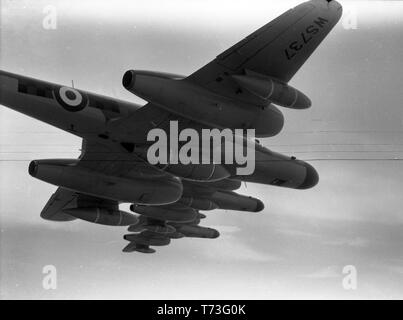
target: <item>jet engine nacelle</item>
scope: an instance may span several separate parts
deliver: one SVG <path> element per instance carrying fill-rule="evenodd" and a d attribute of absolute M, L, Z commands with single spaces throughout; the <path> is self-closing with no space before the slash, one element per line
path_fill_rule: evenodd
<path fill-rule="evenodd" d="M 167 236 L 172 239 L 180 239 L 185 237 L 186 236 L 178 232 L 173 232 L 175 233 L 168 234 Z"/>
<path fill-rule="evenodd" d="M 123 75 L 122 84 L 127 90 L 159 107 L 168 111 L 211 127 L 237 129 L 255 129 L 255 133 L 256 137 L 270 137 L 279 133 L 284 125 L 284 118 L 281 112 L 273 105 L 266 103 L 264 107 L 243 102 L 219 95 L 182 77 L 147 71 L 141 71 L 129 70 Z"/>
<path fill-rule="evenodd" d="M 182 234 L 187 237 L 198 238 L 203 238 L 214 239 L 219 237 L 220 233 L 216 230 L 212 228 L 210 228 L 194 225 L 178 225 L 180 226 L 175 226 L 175 227 L 180 234 Z"/>
<path fill-rule="evenodd" d="M 130 210 L 134 212 L 145 216 L 149 218 L 160 220 L 174 221 L 177 222 L 186 223 L 194 221 L 197 217 L 197 211 L 191 208 L 187 208 L 179 206 L 172 205 L 168 206 L 151 206 L 135 205 L 131 205 Z"/>
<path fill-rule="evenodd" d="M 166 235 L 166 234 L 170 234 L 175 232 L 175 228 L 171 227 L 173 226 L 166 225 L 160 226 L 162 225 L 144 224 L 137 224 L 135 225 L 131 225 L 128 229 L 128 231 L 133 232 L 141 232 L 146 230 L 154 233 Z"/>
<path fill-rule="evenodd" d="M 167 172 L 171 173 L 182 178 L 186 180 L 195 181 L 219 181 L 223 179 L 227 178 L 231 175 L 225 168 L 225 167 L 219 164 L 185 164 L 180 164 L 160 165 L 157 166 Z"/>
<path fill-rule="evenodd" d="M 133 242 L 139 245 L 144 246 L 164 246 L 169 245 L 171 239 L 167 237 L 160 236 L 156 234 L 150 233 L 147 231 L 145 231 L 139 234 L 128 234 L 124 235 L 124 239 L 128 241 Z"/>
<path fill-rule="evenodd" d="M 279 81 L 273 78 L 249 71 L 244 75 L 233 75 L 232 78 L 243 88 L 264 101 L 269 101 L 280 106 L 295 109 L 305 109 L 311 107 L 311 101 L 307 96 L 300 91 L 285 83 Z"/>
<path fill-rule="evenodd" d="M 128 231 L 133 232 L 141 232 L 146 230 L 154 233 L 161 234 L 168 234 L 173 233 L 176 231 L 174 227 L 167 225 L 165 221 L 148 218 L 146 216 L 140 215 L 137 222 L 129 226 Z"/>
<path fill-rule="evenodd" d="M 46 182 L 71 190 L 90 195 L 119 201 L 155 205 L 161 205 L 176 202 L 181 197 L 183 189 L 182 183 L 179 179 L 172 177 L 166 177 L 159 179 L 148 179 L 119 177 L 107 175 L 94 171 L 78 165 L 79 160 L 73 159 L 54 159 L 52 160 L 36 160 L 31 162 L 29 166 L 29 174 L 34 177 Z"/>
<path fill-rule="evenodd" d="M 219 209 L 230 210 L 246 211 L 253 212 L 259 212 L 264 209 L 264 205 L 262 201 L 258 199 L 248 196 L 241 195 L 231 191 L 217 191 L 211 195 L 210 199 L 217 205 Z"/>
<path fill-rule="evenodd" d="M 193 209 L 206 211 L 213 210 L 219 208 L 217 207 L 219 206 L 209 199 L 200 198 L 191 196 L 183 196 L 178 202 Z"/>
<path fill-rule="evenodd" d="M 98 224 L 113 226 L 126 226 L 138 223 L 138 218 L 134 215 L 130 213 L 118 210 L 113 210 L 105 208 L 100 208 L 94 207 L 92 208 L 78 208 L 64 209 L 63 212 L 72 216 L 79 219 Z"/>

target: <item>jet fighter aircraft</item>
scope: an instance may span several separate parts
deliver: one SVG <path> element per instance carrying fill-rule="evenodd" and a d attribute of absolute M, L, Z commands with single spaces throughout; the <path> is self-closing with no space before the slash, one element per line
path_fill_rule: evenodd
<path fill-rule="evenodd" d="M 181 129 L 191 128 L 199 132 L 204 128 L 254 129 L 256 138 L 273 137 L 281 131 L 285 119 L 277 106 L 295 109 L 306 109 L 312 104 L 306 95 L 288 83 L 291 79 L 340 19 L 343 9 L 338 2 L 331 0 L 311 0 L 293 8 L 251 34 L 218 56 L 205 66 L 188 76 L 149 71 L 129 70 L 122 77 L 122 84 L 129 91 L 149 102 L 144 106 L 0 70 L 0 101 L 2 105 L 54 126 L 82 138 L 82 153 L 78 159 L 57 159 L 33 160 L 28 167 L 29 175 L 58 187 L 40 214 L 46 220 L 65 222 L 80 219 L 104 225 L 127 226 L 129 232 L 123 238 L 130 242 L 122 251 L 151 253 L 156 251 L 151 247 L 168 245 L 172 240 L 184 237 L 218 238 L 219 231 L 201 226 L 200 221 L 207 216 L 201 212 L 218 209 L 258 212 L 265 208 L 261 200 L 236 193 L 243 181 L 297 189 L 308 189 L 318 184 L 318 174 L 310 164 L 272 151 L 254 141 L 255 169 L 251 175 L 238 175 L 234 164 L 201 163 L 168 163 L 164 165 L 150 164 L 145 155 L 150 145 L 146 135 L 153 129 L 158 128 L 169 131 L 170 121 L 176 121 Z M 120 211 L 120 203 L 130 203 L 132 213 Z"/>

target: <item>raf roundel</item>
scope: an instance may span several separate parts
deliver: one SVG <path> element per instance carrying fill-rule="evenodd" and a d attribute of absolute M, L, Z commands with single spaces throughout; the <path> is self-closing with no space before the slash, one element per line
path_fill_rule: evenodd
<path fill-rule="evenodd" d="M 73 88 L 67 87 L 59 87 L 54 89 L 54 91 L 56 99 L 61 106 L 67 110 L 72 112 L 76 112 L 81 110 L 85 108 L 88 100 L 86 96 L 77 90 Z"/>

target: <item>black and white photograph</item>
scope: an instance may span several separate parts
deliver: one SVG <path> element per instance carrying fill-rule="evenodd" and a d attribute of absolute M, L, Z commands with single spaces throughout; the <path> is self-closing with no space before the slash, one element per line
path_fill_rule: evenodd
<path fill-rule="evenodd" d="M 157 320 L 173 314 L 177 319 L 213 315 L 235 315 L 250 319 L 241 304 L 220 304 L 219 300 L 403 300 L 403 1 L 340 0 L 1 0 L 0 31 L 0 300 L 158 300 L 151 312 Z M 217 301 L 213 308 L 180 305 L 180 300 Z"/>

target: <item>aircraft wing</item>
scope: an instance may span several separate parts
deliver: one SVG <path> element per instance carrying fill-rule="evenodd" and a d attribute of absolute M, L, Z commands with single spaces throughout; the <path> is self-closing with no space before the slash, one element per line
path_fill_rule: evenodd
<path fill-rule="evenodd" d="M 219 55 L 212 61 L 189 76 L 188 79 L 213 91 L 229 95 L 235 90 L 229 90 L 235 85 L 228 75 L 243 74 L 250 71 L 275 78 L 283 82 L 288 82 L 305 62 L 335 25 L 342 15 L 342 8 L 336 1 L 328 0 L 313 0 L 301 4 L 286 12 L 262 27 Z"/>
<path fill-rule="evenodd" d="M 82 143 L 81 154 L 79 158 L 78 166 L 84 167 L 106 175 L 131 178 L 155 177 L 155 178 L 168 176 L 169 175 L 150 165 L 135 155 L 129 152 L 122 146 L 118 144 L 108 143 L 103 144 L 93 140 L 87 139 L 83 139 Z"/>
<path fill-rule="evenodd" d="M 41 213 L 41 217 L 46 220 L 55 221 L 71 221 L 76 219 L 76 217 L 68 213 L 67 214 L 68 210 L 85 207 L 89 208 L 91 207 L 102 208 L 106 208 L 112 210 L 118 210 L 118 202 L 91 196 L 83 194 L 60 187 L 59 187 L 51 197 L 45 206 Z"/>
<path fill-rule="evenodd" d="M 77 166 L 84 167 L 104 174 L 116 176 L 133 177 L 133 178 L 147 176 L 162 177 L 168 175 L 160 171 L 141 160 L 129 155 L 126 150 L 117 148 L 113 145 L 104 145 L 93 140 L 83 139 L 81 153 Z M 118 208 L 119 202 L 83 194 L 60 187 L 59 187 L 51 197 L 45 206 L 41 213 L 41 217 L 47 220 L 56 221 L 71 221 L 77 218 L 69 214 L 65 210 L 79 208 L 102 208 L 117 212 Z"/>
<path fill-rule="evenodd" d="M 61 211 L 64 210 L 63 209 L 76 206 L 77 195 L 75 192 L 59 187 L 51 197 L 45 206 L 41 213 L 41 217 L 46 220 L 57 221 L 71 221 L 76 219 L 76 218 Z"/>
<path fill-rule="evenodd" d="M 78 193 L 74 191 L 59 187 L 51 197 L 41 212 L 41 217 L 46 220 L 57 221 L 71 221 L 77 218 L 65 212 L 65 210 L 81 207 L 84 202 L 90 203 L 94 207 L 106 207 L 114 209 L 117 209 L 118 202 L 90 196 Z M 112 164 L 111 159 L 116 158 L 116 154 L 108 152 L 109 149 L 98 143 L 93 143 L 83 139 L 82 148 L 79 165 L 89 167 L 95 170 L 106 171 L 110 171 L 107 166 Z"/>
<path fill-rule="evenodd" d="M 201 130 L 203 128 L 210 128 L 208 126 L 165 110 L 149 102 L 135 111 L 128 117 L 118 119 L 109 124 L 109 131 L 115 134 L 120 141 L 129 141 L 138 144 L 147 144 L 147 133 L 154 128 L 158 128 L 163 130 L 168 133 L 170 129 L 170 121 L 177 121 L 179 130 L 190 128 L 197 130 Z"/>

